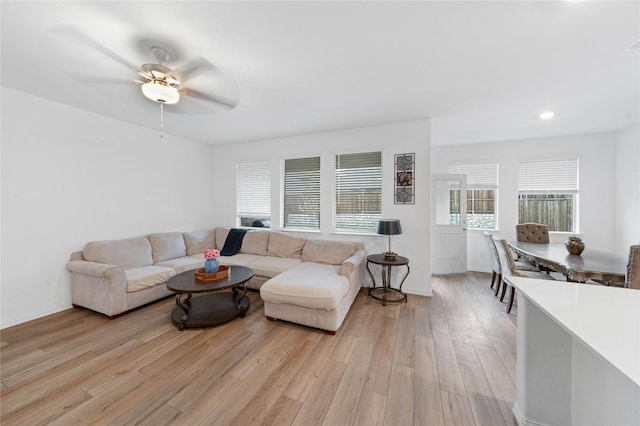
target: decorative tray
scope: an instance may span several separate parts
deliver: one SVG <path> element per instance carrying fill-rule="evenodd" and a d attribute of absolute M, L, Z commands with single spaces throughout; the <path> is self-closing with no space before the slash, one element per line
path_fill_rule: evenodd
<path fill-rule="evenodd" d="M 203 267 L 196 270 L 195 275 L 195 279 L 199 281 L 213 281 L 222 279 L 228 277 L 229 271 L 229 266 L 220 265 L 218 272 L 214 273 L 206 273 Z"/>

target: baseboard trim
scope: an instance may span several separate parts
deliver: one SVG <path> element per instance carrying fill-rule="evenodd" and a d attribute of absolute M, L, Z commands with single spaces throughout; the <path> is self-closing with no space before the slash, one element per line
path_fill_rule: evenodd
<path fill-rule="evenodd" d="M 54 307 L 52 307 L 13 318 L 6 320 L 0 320 L 0 330 L 24 323 L 30 321 L 44 317 L 50 315 L 72 308 L 72 306 L 70 303 Z"/>
<path fill-rule="evenodd" d="M 530 420 L 525 417 L 519 408 L 519 407 L 516 401 L 513 407 L 512 412 L 516 421 L 519 426 L 548 426 L 548 425 Z"/>
<path fill-rule="evenodd" d="M 432 297 L 432 291 L 428 291 L 424 289 L 418 289 L 409 287 L 405 287 L 401 290 L 405 293 L 408 294 L 421 296 Z"/>
<path fill-rule="evenodd" d="M 468 265 L 467 268 L 468 271 L 473 272 L 477 272 L 492 273 L 492 269 L 491 268 L 476 266 Z"/>

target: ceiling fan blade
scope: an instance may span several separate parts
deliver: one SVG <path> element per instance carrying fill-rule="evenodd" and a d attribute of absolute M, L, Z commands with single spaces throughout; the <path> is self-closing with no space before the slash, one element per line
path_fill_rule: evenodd
<path fill-rule="evenodd" d="M 190 87 L 197 87 L 199 91 L 195 91 L 188 89 L 195 93 L 192 95 L 208 101 L 222 103 L 233 109 L 239 103 L 240 95 L 240 89 L 236 82 L 205 58 L 199 57 L 175 69 L 175 74 L 181 85 Z M 215 93 L 217 96 L 208 96 L 204 93 Z"/>
<path fill-rule="evenodd" d="M 130 85 L 136 82 L 136 80 L 130 80 L 114 78 L 108 78 L 74 72 L 67 72 L 67 74 L 71 76 L 73 80 L 79 82 L 92 85 Z"/>
<path fill-rule="evenodd" d="M 165 106 L 165 113 L 185 114 L 196 115 L 203 115 L 229 112 L 231 109 L 229 105 L 223 101 L 223 102 L 212 101 L 212 100 L 185 94 L 184 89 L 180 89 L 181 96 L 179 101 L 175 104 Z"/>
<path fill-rule="evenodd" d="M 47 51 L 51 50 L 52 55 L 56 56 L 61 53 L 61 49 L 66 50 L 66 55 L 77 55 L 82 53 L 78 51 L 79 46 L 87 47 L 120 64 L 130 70 L 138 71 L 138 66 L 134 64 L 115 52 L 73 27 L 68 25 L 62 25 L 51 29 L 47 32 L 48 36 L 43 40 L 44 46 L 49 45 L 50 49 L 44 49 Z M 59 46 L 55 46 L 51 45 L 60 42 L 65 45 Z"/>
<path fill-rule="evenodd" d="M 229 111 L 235 108 L 239 102 L 227 99 L 220 96 L 216 96 L 208 95 L 198 91 L 189 88 L 181 87 L 179 93 L 183 96 L 189 98 L 196 98 L 203 101 L 217 104 L 218 108 L 227 109 L 225 110 Z"/>
<path fill-rule="evenodd" d="M 212 72 L 216 70 L 214 66 L 208 61 L 200 57 L 180 67 L 179 67 L 174 70 L 177 76 L 179 76 L 181 82 L 186 82 L 190 79 L 207 72 Z"/>

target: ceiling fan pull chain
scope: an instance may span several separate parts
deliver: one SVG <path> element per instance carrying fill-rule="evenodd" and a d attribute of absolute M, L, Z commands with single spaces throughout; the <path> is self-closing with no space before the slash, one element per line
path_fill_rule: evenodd
<path fill-rule="evenodd" d="M 164 127 L 163 120 L 163 102 L 160 102 L 161 111 L 160 130 L 160 138 L 163 139 L 163 131 Z"/>

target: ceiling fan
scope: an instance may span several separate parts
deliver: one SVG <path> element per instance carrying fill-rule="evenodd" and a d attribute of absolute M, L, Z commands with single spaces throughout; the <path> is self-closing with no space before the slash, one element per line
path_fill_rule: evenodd
<path fill-rule="evenodd" d="M 139 74 L 147 80 L 141 85 L 141 89 L 144 96 L 153 101 L 163 104 L 174 104 L 178 102 L 180 98 L 179 83 L 172 70 L 161 64 L 169 58 L 169 53 L 166 49 L 156 46 L 152 46 L 151 51 L 158 61 L 158 64 L 142 64 Z"/>
<path fill-rule="evenodd" d="M 148 63 L 141 66 L 138 72 L 147 82 L 141 82 L 141 90 L 145 97 L 160 104 L 161 110 L 161 139 L 163 136 L 164 123 L 163 122 L 164 104 L 174 105 L 180 100 L 180 94 L 196 97 L 216 103 L 220 106 L 226 107 L 230 110 L 237 106 L 237 101 L 233 103 L 209 96 L 203 94 L 190 89 L 180 87 L 180 83 L 174 72 L 169 68 L 162 64 L 170 58 L 168 50 L 155 45 L 150 48 L 158 63 Z M 191 66 L 191 72 L 197 67 Z"/>
<path fill-rule="evenodd" d="M 121 94 L 123 100 L 127 99 L 126 87 L 132 84 L 138 84 L 144 97 L 161 105 L 161 138 L 163 133 L 163 120 L 164 104 L 172 105 L 171 112 L 182 114 L 205 114 L 232 110 L 238 105 L 240 98 L 240 91 L 237 84 L 209 61 L 201 57 L 193 57 L 185 61 L 182 57 L 186 55 L 175 46 L 169 47 L 178 51 L 171 53 L 163 41 L 140 38 L 132 40 L 132 44 L 138 48 L 140 52 L 151 52 L 157 63 L 148 63 L 138 66 L 98 41 L 73 27 L 65 25 L 51 28 L 43 40 L 45 52 L 77 81 L 85 83 L 98 90 L 108 90 L 112 98 Z M 112 71 L 109 75 L 105 74 L 102 58 L 125 67 Z M 100 55 L 90 62 L 84 62 L 85 55 L 77 53 L 87 49 Z M 77 72 L 81 68 L 89 73 Z M 174 64 L 170 69 L 166 62 Z"/>
<path fill-rule="evenodd" d="M 160 138 L 163 138 L 164 132 L 164 104 L 176 104 L 180 99 L 180 94 L 179 81 L 174 75 L 172 70 L 161 63 L 169 58 L 169 53 L 166 49 L 156 46 L 152 46 L 151 51 L 158 61 L 158 64 L 149 63 L 142 65 L 138 73 L 147 80 L 141 84 L 141 89 L 144 96 L 151 100 L 160 104 L 161 115 L 160 122 Z"/>

